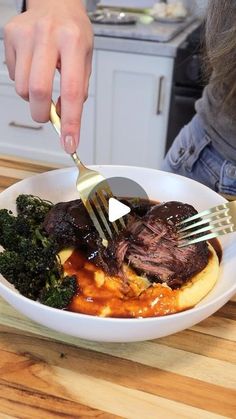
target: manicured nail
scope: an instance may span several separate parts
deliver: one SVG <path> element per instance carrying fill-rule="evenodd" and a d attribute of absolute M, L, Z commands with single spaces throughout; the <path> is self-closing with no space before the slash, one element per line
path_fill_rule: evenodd
<path fill-rule="evenodd" d="M 76 145 L 74 137 L 70 135 L 63 137 L 62 143 L 65 150 L 68 154 L 71 154 L 75 152 L 76 150 Z"/>

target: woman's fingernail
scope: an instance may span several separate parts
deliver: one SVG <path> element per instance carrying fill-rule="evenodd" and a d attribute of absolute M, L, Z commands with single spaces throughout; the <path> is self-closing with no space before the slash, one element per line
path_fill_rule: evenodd
<path fill-rule="evenodd" d="M 64 148 L 67 153 L 70 154 L 74 153 L 76 150 L 76 143 L 74 137 L 70 135 L 66 136 L 65 136 L 62 141 L 63 145 Z"/>

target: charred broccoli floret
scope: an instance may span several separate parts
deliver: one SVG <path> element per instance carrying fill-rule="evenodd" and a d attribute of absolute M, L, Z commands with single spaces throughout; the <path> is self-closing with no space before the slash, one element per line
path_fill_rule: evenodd
<path fill-rule="evenodd" d="M 52 307 L 61 309 L 66 308 L 69 304 L 72 298 L 75 294 L 77 289 L 76 278 L 73 276 L 67 276 L 61 281 L 56 281 L 58 280 L 52 281 L 51 279 L 51 283 L 46 285 L 42 291 L 40 298 L 40 302 L 44 304 Z"/>
<path fill-rule="evenodd" d="M 11 283 L 18 289 L 21 294 L 29 298 L 57 308 L 66 308 L 76 291 L 76 281 L 74 277 L 68 277 L 64 278 L 63 268 L 58 257 L 58 244 L 52 239 L 46 236 L 42 228 L 43 221 L 52 204 L 31 195 L 20 195 L 17 199 L 18 216 L 14 216 L 12 212 L 4 209 L 0 211 L 0 243 L 5 249 L 0 255 L 0 273 Z"/>
<path fill-rule="evenodd" d="M 0 212 L 0 245 L 6 249 L 13 250 L 17 250 L 19 246 L 22 239 L 29 238 L 32 234 L 30 225 L 29 225 L 28 221 L 20 216 L 16 217 L 12 214 L 12 212 L 5 209 L 1 209 Z"/>
<path fill-rule="evenodd" d="M 24 260 L 21 255 L 14 251 L 5 250 L 4 252 L 0 253 L 0 271 L 3 276 L 11 283 L 15 285 L 16 282 L 23 271 L 24 264 Z"/>
<path fill-rule="evenodd" d="M 46 215 L 52 207 L 54 205 L 49 201 L 47 201 L 35 196 L 31 195 L 21 194 L 16 198 L 17 213 L 28 220 L 28 222 L 34 226 L 37 226 L 43 222 Z"/>
<path fill-rule="evenodd" d="M 45 277 L 33 273 L 32 268 L 34 268 L 34 262 L 29 263 L 22 254 L 17 253 L 13 251 L 6 250 L 0 254 L 0 272 L 9 282 L 13 284 L 18 291 L 23 295 L 31 299 L 36 300 L 42 288 L 45 284 Z M 30 264 L 30 269 L 28 268 Z"/>
<path fill-rule="evenodd" d="M 40 296 L 44 288 L 50 291 L 50 287 L 54 288 L 58 286 L 58 293 L 59 295 L 61 283 L 64 281 L 63 274 L 63 270 L 58 257 L 57 256 L 57 247 L 54 242 L 46 238 L 43 245 L 39 240 L 35 241 L 29 239 L 21 238 L 17 251 L 7 250 L 0 253 L 0 271 L 3 276 L 18 289 L 21 294 L 33 300 L 41 300 Z M 66 307 L 67 300 L 66 298 L 64 307 Z M 52 305 L 56 307 L 56 302 Z M 65 293 L 63 289 L 61 293 Z M 61 300 L 64 299 L 63 294 Z M 63 304 L 60 301 L 60 306 Z"/>

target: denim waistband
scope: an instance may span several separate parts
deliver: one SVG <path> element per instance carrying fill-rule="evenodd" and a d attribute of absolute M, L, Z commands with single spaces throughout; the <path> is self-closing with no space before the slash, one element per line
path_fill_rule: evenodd
<path fill-rule="evenodd" d="M 194 164 L 202 153 L 205 148 L 209 149 L 209 152 L 206 151 L 202 157 L 214 173 L 219 173 L 219 185 L 218 183 L 219 193 L 232 195 L 236 195 L 236 162 L 226 159 L 214 148 L 214 143 L 207 132 L 203 126 L 201 119 L 198 115 L 195 115 L 191 122 L 188 126 L 189 131 L 190 129 L 189 135 L 191 135 L 195 146 L 191 155 L 188 160 L 189 169 Z"/>

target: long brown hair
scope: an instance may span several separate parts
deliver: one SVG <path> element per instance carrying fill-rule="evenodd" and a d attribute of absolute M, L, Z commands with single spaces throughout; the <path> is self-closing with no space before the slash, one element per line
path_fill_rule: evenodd
<path fill-rule="evenodd" d="M 208 11 L 206 19 L 206 40 L 205 38 L 207 56 L 210 70 L 212 73 L 211 81 L 215 86 L 217 90 L 223 94 L 223 104 L 229 113 L 234 110 L 235 115 L 236 103 L 236 0 L 209 0 Z"/>

